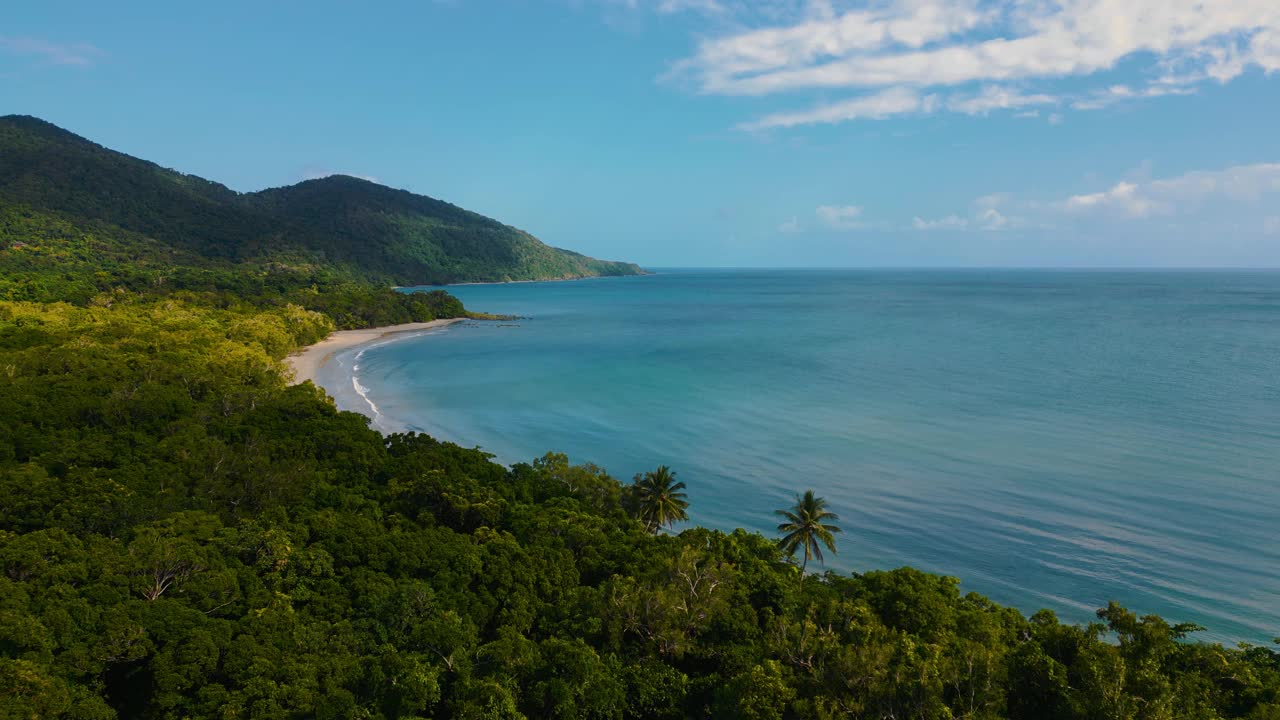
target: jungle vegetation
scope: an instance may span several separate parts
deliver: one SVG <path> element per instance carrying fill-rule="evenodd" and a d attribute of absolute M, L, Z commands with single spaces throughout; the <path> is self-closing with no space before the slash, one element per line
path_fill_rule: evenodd
<path fill-rule="evenodd" d="M 0 197 L 0 718 L 265 718 L 621 718 L 1145 720 L 1280 719 L 1280 653 L 1266 646 L 1197 643 L 1194 627 L 1108 604 L 1090 625 L 1063 624 L 1049 611 L 1025 614 L 960 588 L 959 580 L 909 568 L 801 575 L 835 546 L 836 519 L 813 492 L 785 511 L 779 538 L 684 525 L 692 497 L 670 468 L 657 468 L 624 485 L 601 468 L 554 453 L 506 468 L 486 454 L 415 434 L 379 435 L 361 415 L 342 412 L 313 384 L 288 385 L 282 358 L 335 328 L 461 314 L 461 304 L 443 292 L 408 295 L 388 291 L 336 264 L 210 258 L 201 250 L 213 235 L 169 242 L 155 236 L 184 226 L 177 217 L 148 218 L 155 206 L 140 189 L 132 229 Z M 164 175 L 164 181 L 196 198 L 219 197 L 218 189 Z M 241 201 L 208 204 L 211 222 Z M 69 186 L 67 198 L 89 197 Z"/>

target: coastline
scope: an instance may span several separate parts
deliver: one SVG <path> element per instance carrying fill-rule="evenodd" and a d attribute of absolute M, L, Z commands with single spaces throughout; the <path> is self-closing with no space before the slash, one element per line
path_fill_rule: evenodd
<path fill-rule="evenodd" d="M 308 381 L 318 384 L 316 379 L 319 372 L 331 358 L 337 352 L 397 334 L 446 327 L 467 318 L 450 318 L 424 322 L 412 323 L 353 330 L 336 331 L 320 342 L 303 348 L 287 356 L 284 361 L 292 371 L 292 378 L 288 381 L 290 385 L 296 385 Z"/>
<path fill-rule="evenodd" d="M 424 285 L 392 286 L 393 290 L 416 288 L 445 288 L 463 286 L 490 285 L 503 285 L 524 284 L 569 282 L 589 280 L 636 277 L 642 277 L 659 274 L 653 271 L 646 270 L 640 273 L 625 275 L 590 275 L 575 277 L 494 281 L 478 281 L 454 282 L 435 285 Z"/>
<path fill-rule="evenodd" d="M 558 283 L 629 277 L 643 277 L 654 273 L 648 272 L 629 275 L 592 275 L 576 277 L 497 281 L 476 281 L 449 283 L 437 287 L 446 287 L 488 285 L 504 285 L 525 284 Z"/>

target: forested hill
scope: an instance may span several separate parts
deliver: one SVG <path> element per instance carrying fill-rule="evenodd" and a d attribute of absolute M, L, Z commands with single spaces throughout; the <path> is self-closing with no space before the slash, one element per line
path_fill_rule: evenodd
<path fill-rule="evenodd" d="M 445 202 L 350 177 L 335 176 L 255 193 L 238 193 L 222 185 L 110 150 L 37 118 L 15 115 L 0 118 L 0 206 L 56 216 L 62 221 L 108 228 L 98 234 L 109 239 L 126 232 L 152 240 L 162 248 L 215 262 L 322 265 L 355 279 L 404 285 L 475 281 L 530 280 L 640 274 L 638 265 L 604 261 L 549 246 L 525 232 Z"/>

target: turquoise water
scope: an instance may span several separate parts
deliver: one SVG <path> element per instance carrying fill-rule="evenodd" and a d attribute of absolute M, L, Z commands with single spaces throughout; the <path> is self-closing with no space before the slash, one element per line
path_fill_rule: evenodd
<path fill-rule="evenodd" d="M 604 466 L 620 478 L 667 463 L 688 483 L 693 522 L 720 528 L 745 527 L 772 534 L 775 510 L 809 487 L 828 497 L 846 529 L 831 567 L 847 571 L 908 565 L 961 577 L 963 586 L 1028 611 L 1047 606 L 1072 621 L 1087 621 L 1107 600 L 1210 628 L 1203 639 L 1270 641 L 1280 625 L 1280 273 L 1219 273 L 991 271 L 743 271 L 669 271 L 641 278 L 451 288 L 471 309 L 528 316 L 513 323 L 474 323 L 344 353 L 321 377 L 343 407 L 373 413 L 352 385 L 351 368 L 384 429 L 414 429 L 489 451 L 507 463 L 555 450 Z"/>

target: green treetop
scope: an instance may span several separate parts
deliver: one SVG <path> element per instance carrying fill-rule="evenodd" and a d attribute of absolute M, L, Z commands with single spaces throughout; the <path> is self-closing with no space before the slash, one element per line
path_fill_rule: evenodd
<path fill-rule="evenodd" d="M 841 528 L 829 522 L 839 520 L 838 515 L 827 510 L 827 500 L 815 495 L 813 490 L 807 490 L 790 509 L 779 510 L 775 512 L 787 521 L 778 525 L 778 532 L 784 533 L 779 542 L 781 549 L 790 556 L 794 556 L 798 549 L 803 551 L 803 559 L 801 569 L 803 574 L 810 557 L 814 558 L 821 564 L 824 560 L 820 545 L 825 545 L 834 555 L 836 551 L 834 534 L 841 532 Z"/>

